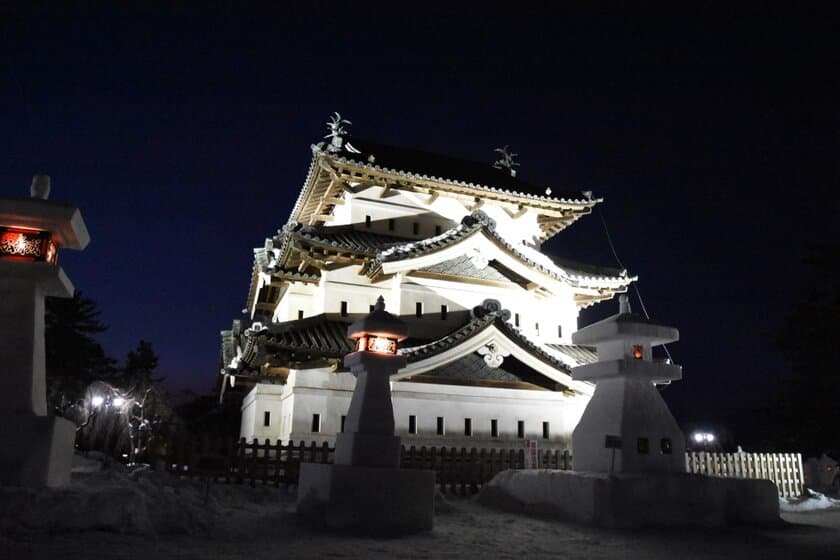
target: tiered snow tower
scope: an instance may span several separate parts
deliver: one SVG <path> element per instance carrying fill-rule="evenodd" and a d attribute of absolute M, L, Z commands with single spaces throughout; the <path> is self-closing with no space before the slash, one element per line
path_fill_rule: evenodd
<path fill-rule="evenodd" d="M 581 329 L 571 336 L 575 344 L 597 347 L 598 361 L 574 368 L 571 373 L 575 380 L 588 381 L 597 384 L 594 394 L 573 434 L 572 441 L 575 470 L 584 471 L 627 473 L 654 472 L 685 472 L 685 444 L 683 434 L 654 384 L 682 379 L 681 367 L 666 360 L 653 360 L 652 347 L 679 340 L 679 333 L 676 328 L 659 325 L 631 311 L 627 295 L 620 295 L 620 313 Z"/>

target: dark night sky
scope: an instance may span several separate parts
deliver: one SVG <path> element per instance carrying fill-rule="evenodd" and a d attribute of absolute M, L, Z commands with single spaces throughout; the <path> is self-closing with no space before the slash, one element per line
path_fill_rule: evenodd
<path fill-rule="evenodd" d="M 209 390 L 217 372 L 219 335 L 244 306 L 254 248 L 285 223 L 329 114 L 336 109 L 353 122 L 352 132 L 360 137 L 489 162 L 494 148 L 508 143 L 520 155 L 522 178 L 593 192 L 607 200 L 601 207 L 624 265 L 635 275 L 652 317 L 681 328 L 682 341 L 670 347 L 686 378 L 663 392 L 685 422 L 745 423 L 770 401 L 774 384 L 786 367 L 773 345 L 785 314 L 807 286 L 801 259 L 809 243 L 838 239 L 838 53 L 836 17 L 766 11 L 641 13 L 559 12 L 541 5 L 497 11 L 486 4 L 463 4 L 460 13 L 439 5 L 400 11 L 309 3 L 308 10 L 286 8 L 245 13 L 174 11 L 0 11 L 0 124 L 0 193 L 26 196 L 32 173 L 41 169 L 53 176 L 53 198 L 80 205 L 93 239 L 84 254 L 62 253 L 63 265 L 76 286 L 98 302 L 110 329 L 101 339 L 108 352 L 120 358 L 142 338 L 153 341 L 170 386 Z M 615 264 L 596 213 L 560 233 L 547 247 L 551 252 L 598 264 Z M 610 302 L 584 315 L 583 323 L 616 311 Z"/>

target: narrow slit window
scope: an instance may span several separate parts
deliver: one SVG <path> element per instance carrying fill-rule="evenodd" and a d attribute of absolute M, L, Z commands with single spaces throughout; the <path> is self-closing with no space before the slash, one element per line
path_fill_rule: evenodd
<path fill-rule="evenodd" d="M 442 228 L 440 225 L 436 225 L 435 228 L 435 234 L 436 236 L 441 234 L 442 232 Z"/>
<path fill-rule="evenodd" d="M 496 438 L 498 437 L 498 420 L 496 419 L 491 419 L 491 437 Z"/>
<path fill-rule="evenodd" d="M 421 302 L 416 302 L 415 311 L 416 317 L 420 319 L 423 315 L 423 303 Z"/>
<path fill-rule="evenodd" d="M 444 417 L 437 417 L 436 426 L 436 431 L 437 435 L 445 435 L 445 428 Z"/>
<path fill-rule="evenodd" d="M 550 439 L 550 423 L 546 421 L 545 420 L 542 424 L 542 435 L 543 439 Z"/>
<path fill-rule="evenodd" d="M 520 325 L 520 317 L 519 313 L 515 313 L 514 316 L 514 325 L 517 327 L 521 326 Z"/>
<path fill-rule="evenodd" d="M 348 316 L 348 302 L 346 301 L 341 301 L 340 308 L 340 313 L 342 317 L 344 317 Z"/>
<path fill-rule="evenodd" d="M 557 334 L 558 338 L 562 338 L 562 325 L 558 325 L 557 332 Z"/>
<path fill-rule="evenodd" d="M 302 310 L 298 310 L 297 313 L 297 317 L 299 320 L 304 318 L 304 311 Z"/>
<path fill-rule="evenodd" d="M 441 305 L 440 314 L 441 321 L 442 320 L 446 320 L 448 315 L 448 306 L 446 305 Z"/>
<path fill-rule="evenodd" d="M 660 441 L 660 449 L 662 454 L 666 454 L 668 455 L 672 454 L 672 442 L 670 438 L 662 438 Z"/>
<path fill-rule="evenodd" d="M 641 437 L 637 439 L 637 452 L 640 454 L 649 454 L 649 443 L 648 438 Z"/>
<path fill-rule="evenodd" d="M 316 413 L 312 415 L 311 432 L 314 433 L 319 433 L 321 429 L 321 421 L 320 414 Z"/>
<path fill-rule="evenodd" d="M 521 420 L 520 420 L 518 421 L 517 422 L 517 437 L 521 439 L 525 437 L 525 422 Z"/>
<path fill-rule="evenodd" d="M 465 418 L 464 423 L 464 435 L 467 436 L 472 436 L 472 425 L 471 418 Z"/>
<path fill-rule="evenodd" d="M 540 333 L 540 327 L 539 323 L 535 323 L 535 331 L 538 336 Z"/>
<path fill-rule="evenodd" d="M 346 420 L 346 415 L 341 415 L 340 420 L 340 431 L 343 432 L 344 432 Z"/>
<path fill-rule="evenodd" d="M 395 227 L 395 219 L 389 219 L 388 222 L 388 230 L 390 231 L 394 231 Z"/>
<path fill-rule="evenodd" d="M 264 426 L 268 427 L 271 423 L 271 415 L 270 411 L 265 411 L 264 414 Z"/>
<path fill-rule="evenodd" d="M 409 417 L 408 430 L 409 434 L 417 434 L 417 416 L 415 415 L 409 415 Z"/>
<path fill-rule="evenodd" d="M 366 228 L 370 228 L 372 224 L 372 219 L 370 215 L 366 215 L 365 218 L 365 224 Z"/>
<path fill-rule="evenodd" d="M 417 222 L 413 222 L 412 227 L 412 231 L 414 235 L 420 234 L 419 233 L 419 223 Z"/>

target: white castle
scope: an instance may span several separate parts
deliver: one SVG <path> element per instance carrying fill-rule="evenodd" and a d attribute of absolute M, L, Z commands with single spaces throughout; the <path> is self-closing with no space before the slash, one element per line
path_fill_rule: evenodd
<path fill-rule="evenodd" d="M 596 361 L 594 349 L 571 344 L 581 309 L 624 292 L 634 279 L 625 272 L 567 261 L 542 253 L 541 245 L 602 202 L 590 194 L 534 185 L 516 176 L 512 153 L 497 166 L 351 139 L 337 114 L 330 125 L 330 142 L 314 145 L 308 175 L 286 225 L 254 252 L 254 265 L 244 319 L 234 320 L 232 330 L 222 332 L 222 388 L 247 390 L 242 403 L 241 437 L 259 439 L 330 442 L 342 431 L 355 380 L 341 359 L 354 348 L 346 336 L 347 325 L 370 312 L 381 294 L 389 310 L 409 324 L 409 337 L 399 349 L 408 364 L 391 379 L 396 431 L 406 445 L 518 448 L 524 439 L 537 439 L 544 448 L 565 448 L 595 388 L 590 382 L 572 380 L 571 368 Z"/>

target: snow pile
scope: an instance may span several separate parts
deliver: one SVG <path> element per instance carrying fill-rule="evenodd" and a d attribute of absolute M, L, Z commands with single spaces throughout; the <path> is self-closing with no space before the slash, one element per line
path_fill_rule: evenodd
<path fill-rule="evenodd" d="M 144 468 L 129 472 L 121 465 L 106 466 L 97 472 L 75 473 L 69 487 L 57 489 L 33 489 L 0 487 L 0 533 L 39 531 L 58 532 L 88 530 L 102 530 L 122 533 L 203 535 L 245 528 L 256 519 L 269 519 L 284 515 L 293 507 L 293 500 L 284 489 L 243 487 L 238 485 L 208 484 L 199 480 L 180 479 Z"/>
<path fill-rule="evenodd" d="M 800 498 L 779 498 L 781 512 L 796 513 L 832 509 L 840 509 L 840 499 L 831 498 L 823 494 L 807 489 L 807 496 Z"/>

